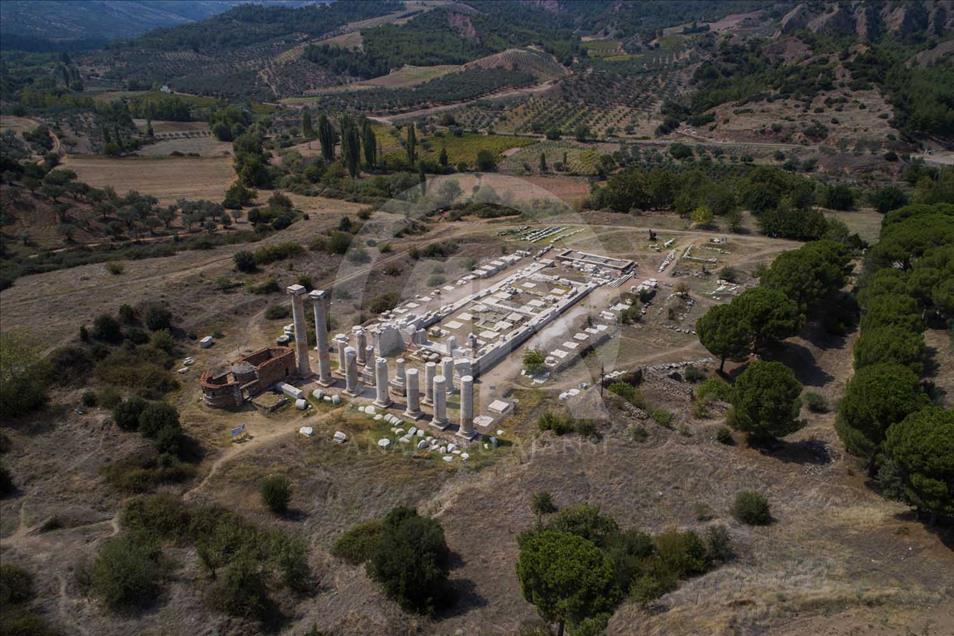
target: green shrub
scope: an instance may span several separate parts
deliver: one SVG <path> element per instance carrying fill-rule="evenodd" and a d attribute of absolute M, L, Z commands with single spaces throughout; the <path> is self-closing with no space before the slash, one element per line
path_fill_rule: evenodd
<path fill-rule="evenodd" d="M 158 494 L 154 495 L 135 497 L 128 501 L 120 514 L 120 524 L 123 529 L 138 535 L 147 536 L 155 541 L 170 540 L 178 541 L 188 538 L 190 519 L 188 507 L 182 500 L 172 494 Z"/>
<path fill-rule="evenodd" d="M 253 294 L 260 295 L 275 293 L 279 293 L 281 289 L 277 281 L 273 278 L 269 278 L 264 281 L 256 285 L 248 285 L 248 291 Z"/>
<path fill-rule="evenodd" d="M 92 592 L 104 600 L 112 610 L 130 610 L 145 607 L 154 602 L 160 590 L 160 583 L 163 573 L 160 563 L 161 554 L 157 545 L 140 536 L 122 535 L 104 542 L 93 564 L 91 574 Z"/>
<path fill-rule="evenodd" d="M 701 382 L 707 378 L 706 371 L 691 365 L 685 368 L 685 376 L 686 380 L 692 383 L 696 383 Z"/>
<path fill-rule="evenodd" d="M 236 252 L 233 256 L 233 260 L 237 271 L 245 273 L 250 273 L 257 270 L 257 265 L 255 257 L 250 251 L 244 250 Z"/>
<path fill-rule="evenodd" d="M 290 311 L 286 304 L 276 305 L 271 306 L 266 310 L 265 315 L 266 319 L 272 320 L 285 319 L 290 316 Z"/>
<path fill-rule="evenodd" d="M 97 406 L 98 398 L 97 400 L 97 395 L 94 391 L 88 390 L 82 394 L 81 403 L 86 407 L 91 408 Z"/>
<path fill-rule="evenodd" d="M 113 409 L 112 415 L 114 421 L 120 429 L 127 431 L 134 431 L 139 429 L 139 417 L 148 405 L 148 402 L 138 397 L 132 397 L 116 405 Z"/>
<path fill-rule="evenodd" d="M 161 402 L 153 402 L 145 406 L 139 416 L 138 421 L 138 429 L 140 433 L 149 438 L 156 439 L 164 429 L 171 429 L 177 431 L 181 431 L 178 412 L 176 408 L 168 404 Z"/>
<path fill-rule="evenodd" d="M 631 384 L 624 382 L 616 382 L 611 384 L 607 387 L 610 392 L 615 394 L 639 408 L 645 408 L 645 401 L 641 393 Z"/>
<path fill-rule="evenodd" d="M 537 350 L 528 348 L 524 353 L 523 358 L 523 367 L 527 373 L 533 375 L 541 373 L 546 370 L 545 357 L 543 353 Z"/>
<path fill-rule="evenodd" d="M 143 311 L 143 321 L 147 328 L 152 331 L 167 330 L 172 328 L 172 315 L 170 310 L 158 303 L 149 303 Z"/>
<path fill-rule="evenodd" d="M 648 433 L 645 428 L 639 425 L 634 425 L 629 428 L 628 431 L 630 439 L 635 442 L 644 442 L 648 437 Z"/>
<path fill-rule="evenodd" d="M 737 494 L 732 509 L 732 515 L 740 522 L 749 525 L 767 525 L 771 523 L 772 519 L 768 500 L 762 494 L 752 491 L 743 491 Z"/>
<path fill-rule="evenodd" d="M 704 573 L 709 567 L 705 545 L 695 532 L 690 531 L 684 532 L 673 530 L 666 530 L 655 537 L 656 554 L 667 571 L 672 573 L 677 579 Z"/>
<path fill-rule="evenodd" d="M 729 428 L 722 425 L 716 432 L 716 440 L 722 444 L 731 446 L 735 444 L 735 441 Z"/>
<path fill-rule="evenodd" d="M 377 544 L 380 540 L 383 530 L 383 522 L 378 519 L 354 526 L 347 531 L 337 540 L 332 549 L 333 555 L 355 565 L 368 561 L 371 557 Z"/>
<path fill-rule="evenodd" d="M 719 564 L 728 562 L 734 558 L 734 551 L 731 545 L 731 540 L 727 529 L 723 526 L 711 526 L 706 529 L 705 541 L 707 560 L 712 564 Z"/>
<path fill-rule="evenodd" d="M 653 409 L 651 416 L 656 423 L 667 428 L 671 427 L 675 416 L 670 412 L 664 409 L 658 408 L 660 409 Z"/>
<path fill-rule="evenodd" d="M 29 412 L 43 405 L 46 401 L 46 389 L 49 381 L 50 365 L 43 358 L 39 349 L 33 342 L 22 336 L 11 333 L 0 333 L 0 412 L 5 417 L 15 417 Z"/>
<path fill-rule="evenodd" d="M 122 401 L 122 397 L 119 391 L 113 387 L 105 387 L 96 392 L 97 400 L 99 406 L 109 409 L 113 409 Z"/>
<path fill-rule="evenodd" d="M 32 575 L 24 569 L 12 564 L 5 563 L 0 565 L 0 606 L 5 610 L 11 605 L 21 604 L 32 600 L 35 595 Z"/>
<path fill-rule="evenodd" d="M 118 321 L 113 317 L 107 314 L 101 314 L 95 318 L 91 333 L 92 337 L 98 340 L 109 343 L 117 343 L 121 341 L 122 337 L 121 327 Z"/>
<path fill-rule="evenodd" d="M 448 578 L 450 562 L 450 552 L 445 542 L 443 530 L 438 521 L 428 517 L 420 517 L 414 509 L 396 508 L 385 517 L 381 539 L 375 547 L 367 567 L 369 575 L 383 587 L 386 594 L 407 610 L 425 614 L 431 613 L 447 602 L 449 593 Z"/>
<path fill-rule="evenodd" d="M 209 602 L 212 607 L 229 615 L 256 619 L 266 621 L 274 611 L 274 607 L 267 595 L 267 581 L 261 567 L 252 556 L 246 553 L 240 553 L 228 566 L 223 576 L 217 577 L 209 594 Z"/>
<path fill-rule="evenodd" d="M 287 476 L 278 474 L 267 476 L 261 483 L 260 490 L 263 502 L 275 513 L 279 514 L 286 513 L 291 496 L 291 484 Z"/>
<path fill-rule="evenodd" d="M 379 295 L 370 301 L 367 307 L 369 312 L 375 314 L 379 314 L 392 309 L 399 303 L 399 295 L 394 291 Z"/>

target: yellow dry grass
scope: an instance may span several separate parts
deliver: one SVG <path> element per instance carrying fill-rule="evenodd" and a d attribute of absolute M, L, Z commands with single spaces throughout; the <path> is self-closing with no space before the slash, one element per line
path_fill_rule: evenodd
<path fill-rule="evenodd" d="M 171 203 L 180 198 L 221 201 L 226 190 L 235 179 L 231 157 L 169 157 L 165 158 L 135 157 L 114 158 L 98 156 L 70 155 L 64 161 L 64 166 L 76 172 L 79 180 L 97 187 L 112 186 L 119 194 L 131 190 L 157 197 L 163 203 Z"/>

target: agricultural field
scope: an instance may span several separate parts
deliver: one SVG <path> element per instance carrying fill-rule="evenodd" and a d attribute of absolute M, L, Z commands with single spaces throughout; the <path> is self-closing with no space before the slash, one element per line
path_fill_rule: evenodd
<path fill-rule="evenodd" d="M 619 40 L 585 40 L 582 44 L 583 49 L 586 50 L 588 56 L 592 58 L 628 59 L 628 56 L 624 50 L 622 44 Z"/>
<path fill-rule="evenodd" d="M 595 146 L 566 141 L 545 141 L 522 147 L 518 151 L 506 154 L 506 159 L 500 164 L 500 170 L 505 172 L 519 174 L 526 174 L 529 165 L 529 173 L 540 173 L 540 158 L 541 154 L 545 155 L 548 168 L 548 172 L 560 171 L 575 175 L 591 176 L 596 174 L 599 166 L 601 155 L 603 151 Z M 559 170 L 558 164 L 562 164 L 563 169 Z"/>
<path fill-rule="evenodd" d="M 221 201 L 227 188 L 235 179 L 231 157 L 168 157 L 164 158 L 142 157 L 110 158 L 106 157 L 70 155 L 64 159 L 64 166 L 76 172 L 79 179 L 97 187 L 112 186 L 118 193 L 132 190 L 157 197 L 161 203 L 171 203 L 181 198 Z"/>
<path fill-rule="evenodd" d="M 433 135 L 423 137 L 419 140 L 421 157 L 433 161 L 437 161 L 442 149 L 447 151 L 449 165 L 455 165 L 463 163 L 469 166 L 475 165 L 477 154 L 483 150 L 488 150 L 498 159 L 502 158 L 507 150 L 529 145 L 535 143 L 536 139 L 509 135 L 468 133 L 464 133 L 458 136 L 445 132 L 441 136 Z M 387 150 L 393 145 L 384 145 L 385 159 L 389 153 L 401 156 L 403 151 L 396 149 L 392 151 Z"/>

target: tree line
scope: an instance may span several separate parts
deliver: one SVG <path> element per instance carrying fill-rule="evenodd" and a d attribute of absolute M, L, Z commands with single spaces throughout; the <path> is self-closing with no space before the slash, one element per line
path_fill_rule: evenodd
<path fill-rule="evenodd" d="M 923 333 L 927 325 L 939 327 L 954 325 L 954 204 L 919 205 L 915 203 L 885 215 L 878 243 L 868 253 L 858 299 L 861 309 L 860 335 L 853 348 L 854 371 L 838 410 L 836 429 L 849 452 L 865 459 L 883 495 L 906 502 L 931 521 L 954 520 L 954 411 L 939 406 L 931 384 L 921 378 L 931 373 Z"/>

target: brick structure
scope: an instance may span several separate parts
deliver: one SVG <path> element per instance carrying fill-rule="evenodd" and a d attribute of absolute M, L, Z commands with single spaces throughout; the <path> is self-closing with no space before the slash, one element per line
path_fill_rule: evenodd
<path fill-rule="evenodd" d="M 208 405 L 217 408 L 232 408 L 241 406 L 245 400 L 256 396 L 277 383 L 297 374 L 297 364 L 294 350 L 288 347 L 266 347 L 241 358 L 224 370 L 202 372 L 200 379 L 204 402 Z"/>

